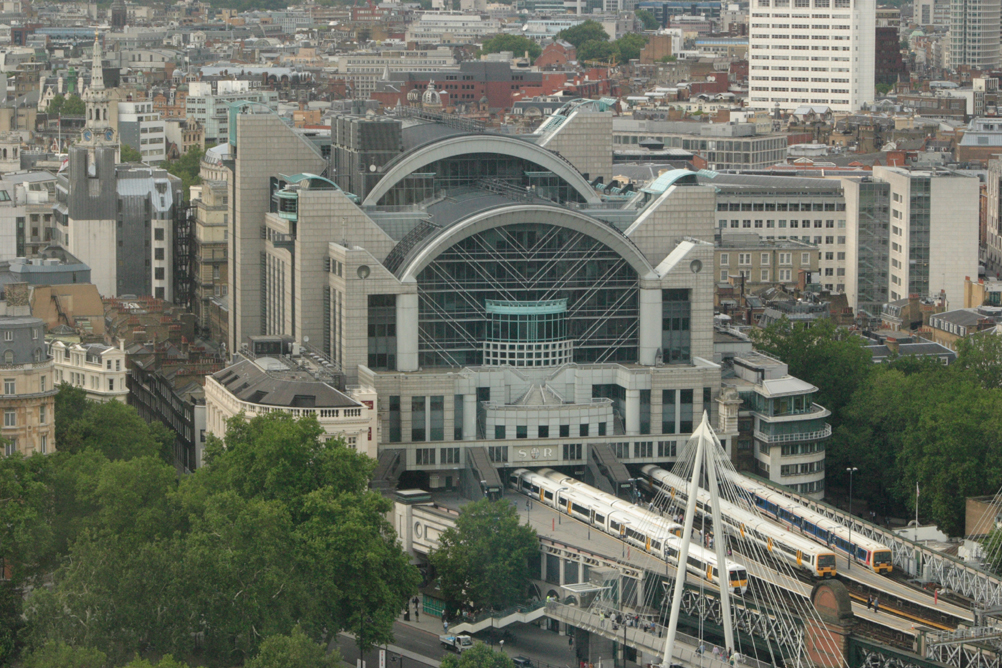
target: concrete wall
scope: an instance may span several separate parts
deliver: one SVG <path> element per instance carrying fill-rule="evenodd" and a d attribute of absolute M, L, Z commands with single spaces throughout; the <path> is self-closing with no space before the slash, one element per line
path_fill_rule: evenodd
<path fill-rule="evenodd" d="M 261 290 L 261 255 L 265 247 L 260 231 L 264 221 L 264 215 L 270 208 L 269 177 L 280 173 L 293 174 L 304 172 L 323 173 L 327 162 L 303 139 L 298 136 L 276 116 L 268 114 L 241 114 L 236 117 L 237 144 L 234 174 L 233 223 L 228 250 L 232 268 L 231 283 L 230 335 L 229 348 L 234 351 L 247 336 L 260 334 L 262 325 L 260 316 Z"/>

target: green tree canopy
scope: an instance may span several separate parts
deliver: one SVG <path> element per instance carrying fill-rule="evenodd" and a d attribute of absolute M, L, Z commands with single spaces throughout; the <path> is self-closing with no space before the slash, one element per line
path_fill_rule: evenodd
<path fill-rule="evenodd" d="M 49 103 L 46 109 L 47 114 L 51 116 L 65 115 L 68 116 L 83 116 L 85 113 L 85 105 L 80 97 L 75 94 L 71 94 L 67 97 L 57 93 Z"/>
<path fill-rule="evenodd" d="M 644 30 L 654 30 L 659 29 L 660 25 L 655 16 L 650 10 L 643 9 L 636 11 L 635 15 L 638 20 L 640 20 L 643 26 Z"/>
<path fill-rule="evenodd" d="M 584 43 L 591 41 L 608 41 L 610 36 L 606 33 L 601 24 L 594 20 L 588 18 L 588 20 L 559 32 L 556 38 L 564 40 L 574 45 L 579 50 Z M 581 60 L 580 52 L 577 57 Z"/>
<path fill-rule="evenodd" d="M 176 160 L 169 162 L 166 167 L 168 172 L 182 179 L 183 195 L 186 200 L 190 197 L 190 187 L 201 183 L 200 170 L 200 164 L 201 160 L 204 156 L 205 152 L 199 145 L 192 145 L 185 154 Z"/>
<path fill-rule="evenodd" d="M 341 630 L 352 630 L 363 648 L 391 641 L 394 621 L 415 590 L 419 578 L 386 519 L 392 503 L 367 487 L 375 462 L 338 440 L 322 441 L 323 431 L 314 417 L 297 420 L 284 413 L 231 421 L 224 443 L 210 439 L 208 463 L 179 482 L 175 468 L 159 456 L 160 441 L 149 434 L 120 432 L 127 427 L 138 433 L 145 424 L 124 404 L 78 404 L 76 394 L 62 387 L 56 411 L 81 410 L 67 427 L 68 449 L 42 460 L 52 467 L 46 479 L 55 502 L 46 506 L 63 559 L 51 576 L 52 586 L 35 588 L 24 605 L 30 647 L 43 648 L 49 639 L 73 647 L 95 647 L 117 663 L 141 653 L 187 657 L 195 652 L 195 634 L 199 634 L 199 657 L 213 665 L 235 665 L 258 654 L 263 639 L 276 636 L 274 656 L 281 656 L 281 646 L 292 652 L 305 652 L 301 634 L 315 642 Z M 0 460 L 0 485 L 3 468 L 19 461 L 17 457 Z"/>
<path fill-rule="evenodd" d="M 440 547 L 428 556 L 439 577 L 441 590 L 449 603 L 455 607 L 468 604 L 476 608 L 503 609 L 525 600 L 530 575 L 528 560 L 538 549 L 538 539 L 534 529 L 519 523 L 519 516 L 514 506 L 508 501 L 483 499 L 463 507 L 454 527 L 447 530 L 440 537 Z"/>
<path fill-rule="evenodd" d="M 647 36 L 636 33 L 630 33 L 615 41 L 622 62 L 629 62 L 630 60 L 639 59 L 641 51 L 647 43 L 649 39 Z"/>
<path fill-rule="evenodd" d="M 321 644 L 314 642 L 297 624 L 288 635 L 270 636 L 263 641 L 258 654 L 245 664 L 245 668 L 336 668 L 342 665 L 340 655 L 337 651 L 327 654 L 325 647 Z"/>
<path fill-rule="evenodd" d="M 838 423 L 842 410 L 851 400 L 855 391 L 866 381 L 872 366 L 871 355 L 864 349 L 862 339 L 844 328 L 840 328 L 829 318 L 819 319 L 809 326 L 783 318 L 764 329 L 751 332 L 757 349 L 778 358 L 788 365 L 790 374 L 817 386 L 820 390 L 815 401 L 833 412 L 833 425 Z"/>
<path fill-rule="evenodd" d="M 970 370 L 983 387 L 990 389 L 1002 389 L 1002 337 L 990 330 L 957 340 L 957 346 L 958 358 L 956 363 L 960 368 Z"/>
<path fill-rule="evenodd" d="M 105 668 L 107 664 L 107 656 L 102 652 L 96 649 L 87 647 L 74 647 L 60 641 L 49 641 L 23 658 L 22 668 Z"/>
<path fill-rule="evenodd" d="M 458 656 L 450 655 L 444 657 L 441 663 L 441 668 L 514 668 L 514 661 L 502 651 L 495 650 L 483 643 L 477 642 L 472 648 L 468 649 Z"/>
<path fill-rule="evenodd" d="M 543 50 L 537 42 L 521 35 L 499 34 L 483 43 L 481 49 L 481 53 L 498 53 L 506 51 L 513 53 L 514 57 L 520 57 L 528 50 L 530 60 L 535 61 Z"/>
<path fill-rule="evenodd" d="M 613 64 L 618 63 L 621 59 L 617 44 L 614 42 L 595 40 L 591 40 L 582 44 L 577 50 L 577 57 L 579 62 L 585 63 L 594 61 L 596 62 Z"/>
<path fill-rule="evenodd" d="M 121 156 L 121 160 L 123 163 L 142 162 L 144 161 L 140 152 L 131 146 L 125 143 L 122 143 L 120 148 Z"/>

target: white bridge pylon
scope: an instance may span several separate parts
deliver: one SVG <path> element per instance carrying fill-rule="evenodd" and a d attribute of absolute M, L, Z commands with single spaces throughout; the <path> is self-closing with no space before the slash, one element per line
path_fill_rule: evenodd
<path fill-rule="evenodd" d="M 709 423 L 708 415 L 704 410 L 701 422 L 690 438 L 690 442 L 696 441 L 696 450 L 688 492 L 682 539 L 678 557 L 679 566 L 677 570 L 662 665 L 671 666 L 686 575 L 686 567 L 692 534 L 702 469 L 705 465 L 711 499 L 712 520 L 716 535 L 714 543 L 719 575 L 718 581 L 720 593 L 726 650 L 735 651 L 730 595 L 730 578 L 726 563 L 725 532 L 720 529 L 724 526 L 721 518 L 716 466 L 717 454 L 725 452 Z"/>

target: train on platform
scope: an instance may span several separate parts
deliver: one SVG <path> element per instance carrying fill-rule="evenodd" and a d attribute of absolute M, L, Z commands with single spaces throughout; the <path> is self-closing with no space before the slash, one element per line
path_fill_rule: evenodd
<path fill-rule="evenodd" d="M 765 515 L 813 540 L 848 558 L 853 558 L 853 563 L 860 564 L 878 574 L 890 573 L 893 569 L 891 549 L 879 542 L 865 537 L 856 532 L 850 533 L 848 528 L 798 503 L 777 490 L 740 474 L 732 473 L 731 478 L 733 483 L 748 501 L 760 509 Z"/>
<path fill-rule="evenodd" d="M 743 540 L 752 542 L 764 549 L 775 558 L 786 561 L 793 567 L 817 578 L 832 577 L 836 575 L 836 555 L 830 548 L 823 547 L 744 508 L 725 499 L 720 499 L 721 519 L 728 533 Z M 643 478 L 652 492 L 663 491 L 666 497 L 679 499 L 683 503 L 687 498 L 688 482 L 672 473 L 654 465 L 643 466 Z M 697 498 L 697 512 L 709 516 L 711 512 L 710 505 L 710 491 L 700 488 Z"/>
<path fill-rule="evenodd" d="M 513 489 L 645 552 L 657 556 L 678 567 L 678 557 L 682 542 L 680 537 L 681 525 L 551 469 L 543 469 L 537 472 L 526 469 L 516 469 L 509 474 L 509 484 Z M 690 544 L 686 567 L 687 571 L 720 587 L 720 569 L 715 553 L 696 544 Z M 726 560 L 726 581 L 735 594 L 744 595 L 749 584 L 746 568 L 734 560 Z"/>

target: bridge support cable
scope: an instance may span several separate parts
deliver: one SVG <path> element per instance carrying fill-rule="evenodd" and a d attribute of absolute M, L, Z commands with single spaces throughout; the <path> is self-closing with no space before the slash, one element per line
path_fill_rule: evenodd
<path fill-rule="evenodd" d="M 703 589 L 719 589 L 719 614 L 725 652 L 736 652 L 770 665 L 836 668 L 848 665 L 848 650 L 838 633 L 821 616 L 811 600 L 800 594 L 806 579 L 812 579 L 818 551 L 828 551 L 767 520 L 734 486 L 733 477 L 737 473 L 704 413 L 703 420 L 685 446 L 671 473 L 650 466 L 644 469 L 655 497 L 648 507 L 679 538 L 676 561 L 680 566 L 664 594 L 670 597 L 670 612 L 663 655 L 666 666 L 675 653 L 673 646 L 686 599 L 697 586 L 704 601 Z M 698 562 L 704 572 L 687 586 L 686 564 L 695 577 L 699 570 L 691 567 Z M 700 620 L 700 641 L 705 632 L 719 638 L 721 632 L 705 630 Z M 661 473 L 656 481 L 651 468 Z"/>

